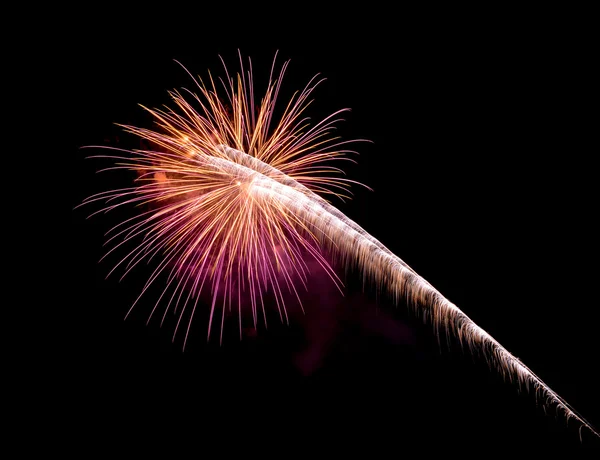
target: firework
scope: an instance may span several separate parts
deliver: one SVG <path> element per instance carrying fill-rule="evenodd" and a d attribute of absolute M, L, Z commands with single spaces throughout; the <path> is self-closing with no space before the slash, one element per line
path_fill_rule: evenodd
<path fill-rule="evenodd" d="M 296 285 L 306 283 L 309 270 L 307 256 L 317 262 L 341 291 L 343 285 L 325 255 L 332 255 L 344 264 L 356 266 L 375 284 L 389 293 L 396 302 L 402 298 L 432 321 L 437 332 L 448 331 L 471 350 L 480 350 L 489 362 L 507 379 L 532 390 L 548 405 L 553 405 L 596 435 L 596 431 L 536 375 L 397 256 L 333 206 L 321 194 L 346 197 L 351 181 L 340 176 L 341 169 L 331 166 L 331 161 L 348 159 L 347 142 L 331 135 L 343 109 L 311 126 L 304 114 L 313 91 L 321 81 L 314 77 L 301 92 L 294 94 L 275 123 L 276 103 L 288 62 L 284 63 L 278 75 L 274 76 L 274 61 L 265 95 L 256 106 L 251 64 L 246 71 L 240 56 L 241 72 L 233 77 L 225 70 L 225 79 L 195 80 L 199 93 L 170 92 L 176 109 L 157 110 L 144 107 L 155 119 L 158 126 L 155 130 L 123 125 L 124 130 L 149 142 L 152 147 L 147 149 L 123 150 L 106 147 L 110 153 L 96 156 L 116 160 L 116 165 L 107 169 L 131 169 L 139 175 L 133 187 L 99 193 L 85 200 L 82 204 L 104 201 L 106 205 L 94 214 L 126 205 L 143 207 L 142 212 L 110 230 L 108 242 L 114 244 L 107 254 L 133 244 L 111 272 L 121 266 L 124 276 L 142 261 L 159 260 L 136 301 L 159 279 L 166 283 L 149 316 L 149 320 L 162 309 L 161 325 L 169 311 L 177 315 L 174 336 L 184 329 L 184 348 L 201 293 L 208 290 L 211 294 L 208 337 L 219 314 L 221 337 L 226 311 L 237 311 L 241 336 L 244 305 L 248 303 L 255 326 L 261 315 L 266 322 L 266 294 L 272 292 L 281 320 L 289 321 L 283 292 L 292 292 L 301 304 Z"/>

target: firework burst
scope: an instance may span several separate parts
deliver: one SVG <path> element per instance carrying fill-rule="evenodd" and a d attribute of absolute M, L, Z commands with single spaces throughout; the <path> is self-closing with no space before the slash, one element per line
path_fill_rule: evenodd
<path fill-rule="evenodd" d="M 284 63 L 276 77 L 274 63 L 266 92 L 260 105 L 255 106 L 252 67 L 245 73 L 241 58 L 242 71 L 236 78 L 195 80 L 199 94 L 187 93 L 190 103 L 181 92 L 174 91 L 170 93 L 176 109 L 159 110 L 143 107 L 156 119 L 157 131 L 120 124 L 125 131 L 147 141 L 153 149 L 128 151 L 113 149 L 110 154 L 93 156 L 115 159 L 116 165 L 106 169 L 133 169 L 138 175 L 136 186 L 97 194 L 86 199 L 83 204 L 105 200 L 107 206 L 94 213 L 105 212 L 124 205 L 148 206 L 148 210 L 110 230 L 107 242 L 114 245 L 104 257 L 129 244 L 142 240 L 117 263 L 109 275 L 119 267 L 125 268 L 123 277 L 140 263 L 161 255 L 161 259 L 142 290 L 141 297 L 162 273 L 167 275 L 166 286 L 150 315 L 149 320 L 163 307 L 161 323 L 170 310 L 178 315 L 174 336 L 185 326 L 185 345 L 201 291 L 208 290 L 213 294 L 208 329 L 209 337 L 217 309 L 221 314 L 221 341 L 226 310 L 238 310 L 240 336 L 242 332 L 242 304 L 250 302 L 254 326 L 261 311 L 266 323 L 265 294 L 270 291 L 274 296 L 281 319 L 288 320 L 283 292 L 290 292 L 299 300 L 296 284 L 306 282 L 308 273 L 307 256 L 317 261 L 341 290 L 341 283 L 320 249 L 315 229 L 309 229 L 301 216 L 287 211 L 283 205 L 275 200 L 258 199 L 252 191 L 253 178 L 267 178 L 287 186 L 293 186 L 303 194 L 316 197 L 316 192 L 346 197 L 351 180 L 339 177 L 340 169 L 331 166 L 331 160 L 345 159 L 351 151 L 343 148 L 347 143 L 330 134 L 344 109 L 337 112 L 311 127 L 304 115 L 314 89 L 322 80 L 312 79 L 302 91 L 293 95 L 276 125 L 272 120 L 282 80 L 288 64 Z"/>
<path fill-rule="evenodd" d="M 265 94 L 256 105 L 251 61 L 245 68 L 240 55 L 240 72 L 232 77 L 225 66 L 225 79 L 194 79 L 198 92 L 170 92 L 175 108 L 161 110 L 144 107 L 156 121 L 156 130 L 121 125 L 125 131 L 147 141 L 151 147 L 146 149 L 124 150 L 106 147 L 108 154 L 94 156 L 116 160 L 116 164 L 108 169 L 134 170 L 138 177 L 133 187 L 99 193 L 86 199 L 82 204 L 106 202 L 95 214 L 126 205 L 134 205 L 143 209 L 137 215 L 109 230 L 107 242 L 114 244 L 105 256 L 132 244 L 110 273 L 120 267 L 124 276 L 143 261 L 157 260 L 156 265 L 131 309 L 158 279 L 165 283 L 148 319 L 160 315 L 162 324 L 169 311 L 177 316 L 174 337 L 183 329 L 185 346 L 201 293 L 208 291 L 211 297 L 208 330 L 209 338 L 215 321 L 219 321 L 221 341 L 226 312 L 238 312 L 240 337 L 243 329 L 244 306 L 249 304 L 254 326 L 261 317 L 266 322 L 266 294 L 271 293 L 282 321 L 288 320 L 284 293 L 292 293 L 301 305 L 296 285 L 306 283 L 309 270 L 307 257 L 317 262 L 341 291 L 342 285 L 326 255 L 333 255 L 346 265 L 355 265 L 377 285 L 385 290 L 397 301 L 402 297 L 431 320 L 437 330 L 449 331 L 471 349 L 482 351 L 488 361 L 507 379 L 532 390 L 549 406 L 554 406 L 598 436 L 594 429 L 528 368 L 386 247 L 338 210 L 321 195 L 348 198 L 351 181 L 341 176 L 341 169 L 331 166 L 332 160 L 349 160 L 347 144 L 332 134 L 343 110 L 336 112 L 312 126 L 305 114 L 314 90 L 322 80 L 314 78 L 284 105 L 281 116 L 273 120 L 287 61 L 276 75 L 274 60 Z"/>

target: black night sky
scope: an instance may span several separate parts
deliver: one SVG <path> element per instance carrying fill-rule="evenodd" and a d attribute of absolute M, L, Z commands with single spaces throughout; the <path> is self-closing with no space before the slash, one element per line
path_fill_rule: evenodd
<path fill-rule="evenodd" d="M 222 74 L 221 55 L 231 70 L 238 70 L 238 49 L 253 62 L 257 90 L 262 90 L 276 50 L 279 63 L 291 61 L 283 83 L 285 95 L 303 88 L 317 72 L 327 79 L 317 90 L 309 114 L 316 120 L 340 108 L 352 108 L 339 128 L 340 136 L 372 140 L 355 145 L 358 164 L 345 167 L 349 177 L 375 189 L 353 188 L 354 200 L 334 204 L 394 252 L 522 361 L 594 426 L 599 427 L 597 360 L 597 268 L 587 265 L 597 254 L 593 223 L 592 151 L 581 143 L 593 126 L 584 116 L 585 72 L 559 23 L 546 24 L 540 15 L 404 10 L 327 15 L 274 12 L 250 17 L 232 7 L 227 13 L 168 11 L 151 19 L 124 18 L 117 10 L 93 22 L 94 12 L 84 13 L 56 47 L 58 68 L 64 69 L 63 92 L 71 108 L 62 128 L 67 145 L 70 223 L 65 302 L 55 339 L 60 345 L 56 379 L 72 421 L 81 421 L 81 440 L 90 450 L 125 439 L 151 447 L 157 437 L 189 446 L 188 456 L 226 451 L 245 435 L 249 453 L 275 446 L 284 456 L 299 449 L 311 452 L 414 458 L 434 451 L 455 453 L 483 448 L 484 454 L 586 452 L 598 444 L 587 431 L 581 445 L 575 425 L 542 409 L 533 396 L 504 381 L 479 358 L 461 350 L 454 341 L 438 343 L 431 326 L 363 285 L 356 271 L 347 275 L 344 298 L 319 275 L 310 281 L 315 291 L 305 293 L 306 315 L 294 313 L 289 327 L 272 315 L 268 326 L 240 341 L 233 327 L 220 348 L 217 336 L 207 345 L 202 309 L 186 352 L 180 339 L 171 342 L 172 328 L 144 324 L 153 299 L 142 302 L 128 321 L 122 320 L 148 273 L 143 266 L 119 283 L 117 275 L 104 280 L 115 259 L 101 263 L 103 234 L 128 212 L 86 218 L 93 208 L 71 209 L 89 194 L 124 185 L 122 174 L 94 174 L 104 163 L 84 158 L 92 152 L 80 146 L 133 142 L 112 123 L 149 124 L 138 103 L 152 107 L 169 102 L 167 90 L 194 85 L 176 59 L 195 75 Z"/>

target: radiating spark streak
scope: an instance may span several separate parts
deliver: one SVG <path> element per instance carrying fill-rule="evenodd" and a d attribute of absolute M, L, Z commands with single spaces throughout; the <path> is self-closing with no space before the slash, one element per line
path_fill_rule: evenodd
<path fill-rule="evenodd" d="M 162 256 L 126 316 L 162 275 L 166 282 L 148 317 L 149 323 L 164 298 L 168 298 L 160 322 L 161 326 L 170 311 L 177 316 L 172 340 L 182 331 L 185 349 L 202 292 L 209 289 L 211 295 L 207 339 L 221 307 L 219 341 L 223 340 L 225 309 L 231 310 L 237 296 L 240 339 L 243 331 L 242 305 L 247 299 L 255 328 L 260 314 L 267 327 L 266 296 L 271 292 L 281 321 L 290 321 L 283 293 L 293 294 L 302 308 L 296 285 L 300 282 L 305 288 L 310 270 L 304 257 L 309 256 L 320 266 L 342 293 L 342 283 L 324 255 L 323 250 L 337 256 L 343 264 L 357 266 L 377 287 L 385 289 L 396 303 L 403 297 L 418 312 L 431 319 L 437 333 L 447 331 L 471 351 L 481 351 L 489 365 L 495 367 L 504 378 L 535 392 L 548 405 L 552 405 L 600 438 L 599 433 L 529 369 L 396 255 L 316 192 L 349 198 L 349 186 L 357 182 L 328 174 L 343 174 L 342 170 L 327 164 L 332 160 L 354 161 L 344 156 L 355 151 L 340 148 L 349 143 L 365 140 L 341 141 L 331 135 L 346 108 L 333 113 L 311 127 L 305 113 L 315 88 L 324 80 L 313 77 L 302 91 L 294 94 L 285 107 L 279 123 L 272 127 L 274 108 L 289 61 L 284 63 L 276 79 L 274 61 L 265 95 L 259 105 L 255 104 L 252 63 L 246 72 L 240 53 L 241 71 L 234 80 L 225 67 L 226 80 L 219 80 L 226 95 L 225 101 L 220 98 L 215 81 L 209 72 L 209 86 L 190 75 L 199 89 L 199 94 L 186 90 L 198 107 L 194 107 L 177 91 L 169 92 L 178 110 L 141 107 L 153 116 L 161 132 L 120 124 L 125 131 L 151 143 L 153 149 L 131 150 L 106 147 L 115 154 L 94 156 L 112 159 L 116 164 L 102 171 L 124 170 L 137 172 L 136 186 L 98 193 L 84 200 L 81 205 L 103 202 L 105 207 L 91 214 L 105 213 L 126 205 L 149 208 L 111 228 L 105 235 L 113 246 L 102 259 L 128 244 L 135 244 L 108 274 L 123 266 L 123 278 L 142 262 Z"/>
<path fill-rule="evenodd" d="M 509 352 L 489 334 L 475 323 L 455 305 L 449 301 L 429 283 L 415 272 L 404 262 L 390 251 L 381 243 L 369 235 L 357 224 L 339 213 L 336 208 L 311 194 L 307 195 L 300 184 L 287 180 L 285 184 L 254 171 L 248 172 L 246 168 L 234 165 L 237 174 L 248 174 L 254 196 L 282 202 L 292 215 L 300 216 L 316 230 L 315 234 L 326 236 L 322 242 L 335 242 L 335 248 L 346 258 L 356 258 L 360 267 L 372 276 L 375 281 L 384 279 L 388 281 L 384 287 L 397 299 L 401 296 L 409 298 L 413 305 L 430 310 L 432 319 L 437 327 L 442 326 L 454 332 L 462 344 L 466 345 L 472 350 L 481 350 L 490 363 L 496 366 L 504 377 L 521 385 L 533 385 L 536 392 L 541 394 L 564 412 L 568 419 L 573 418 L 598 436 L 598 433 L 557 394 L 526 366 Z"/>

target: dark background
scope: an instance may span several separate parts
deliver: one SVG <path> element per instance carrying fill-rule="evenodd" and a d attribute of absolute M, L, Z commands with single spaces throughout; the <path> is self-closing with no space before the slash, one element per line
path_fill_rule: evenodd
<path fill-rule="evenodd" d="M 377 298 L 370 286 L 363 290 L 357 273 L 348 274 L 345 298 L 317 276 L 312 282 L 319 288 L 306 294 L 306 316 L 294 314 L 291 325 L 280 325 L 274 315 L 267 329 L 239 340 L 234 329 L 219 347 L 217 336 L 207 345 L 201 318 L 184 353 L 180 338 L 171 343 L 172 329 L 144 322 L 153 302 L 142 303 L 130 320 L 122 321 L 148 273 L 139 270 L 119 284 L 117 275 L 105 280 L 111 263 L 97 263 L 103 252 L 103 234 L 124 215 L 87 217 L 89 209 L 69 210 L 90 194 L 120 185 L 118 175 L 94 174 L 99 167 L 80 146 L 128 141 L 112 123 L 148 124 L 138 103 L 153 107 L 168 102 L 167 90 L 194 85 L 175 59 L 196 75 L 221 74 L 220 54 L 231 70 L 237 71 L 237 51 L 252 58 L 258 91 L 263 87 L 276 50 L 279 62 L 292 60 L 284 81 L 285 94 L 304 87 L 316 72 L 328 79 L 318 88 L 310 114 L 315 120 L 345 106 L 352 109 L 338 129 L 344 138 L 367 138 L 373 143 L 356 144 L 358 165 L 347 166 L 348 176 L 375 189 L 355 188 L 352 202 L 334 204 L 413 268 L 521 360 L 593 425 L 600 425 L 597 397 L 597 285 L 593 151 L 585 144 L 593 126 L 587 116 L 588 58 L 578 52 L 586 30 L 566 31 L 573 18 L 545 12 L 362 10 L 325 15 L 316 10 L 269 11 L 253 15 L 233 7 L 227 12 L 161 11 L 152 19 L 125 16 L 117 9 L 100 16 L 95 11 L 81 12 L 56 47 L 54 65 L 64 71 L 60 88 L 70 108 L 62 123 L 68 166 L 69 218 L 67 276 L 60 276 L 66 295 L 54 339 L 61 349 L 52 362 L 62 406 L 76 423 L 78 436 L 88 445 L 105 446 L 116 440 L 135 439 L 132 445 L 152 445 L 156 438 L 193 443 L 199 449 L 227 449 L 248 433 L 248 450 L 257 451 L 281 443 L 285 452 L 303 448 L 314 454 L 326 446 L 343 455 L 363 449 L 371 456 L 426 454 L 434 450 L 456 453 L 482 448 L 489 453 L 537 452 L 540 456 L 564 449 L 573 455 L 593 450 L 598 443 L 588 432 L 580 444 L 575 423 L 567 425 L 563 416 L 544 412 L 540 401 L 503 379 L 481 359 L 462 351 L 453 343 L 439 345 L 432 329 L 401 304 Z"/>

